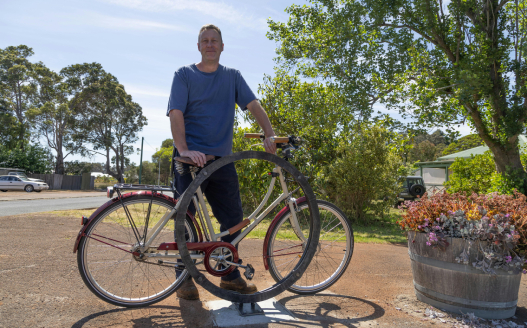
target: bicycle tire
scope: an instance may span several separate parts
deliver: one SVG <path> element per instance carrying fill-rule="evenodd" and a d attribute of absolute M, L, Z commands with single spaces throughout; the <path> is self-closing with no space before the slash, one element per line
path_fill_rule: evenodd
<path fill-rule="evenodd" d="M 212 294 L 223 299 L 233 302 L 244 303 L 250 303 L 259 302 L 274 297 L 289 288 L 295 281 L 299 279 L 309 264 L 316 251 L 320 230 L 320 224 L 318 216 L 318 209 L 315 196 L 308 182 L 306 177 L 287 161 L 275 155 L 263 152 L 255 151 L 243 151 L 220 158 L 201 170 L 189 186 L 180 199 L 180 206 L 176 218 L 176 236 L 179 252 L 187 270 L 196 282 Z M 309 236 L 298 263 L 288 275 L 274 285 L 261 291 L 251 294 L 240 294 L 236 292 L 220 288 L 207 279 L 207 277 L 199 271 L 191 260 L 186 243 L 182 241 L 184 234 L 185 211 L 188 207 L 195 192 L 207 177 L 223 166 L 244 159 L 253 159 L 264 160 L 276 164 L 289 174 L 300 186 L 306 198 L 306 202 L 310 211 L 309 232 Z"/>
<path fill-rule="evenodd" d="M 120 241 L 133 242 L 135 238 L 126 218 L 121 202 L 117 201 L 96 216 L 86 231 L 80 242 L 77 257 L 78 267 L 82 278 L 87 287 L 99 298 L 114 305 L 126 307 L 141 307 L 153 304 L 162 300 L 174 293 L 189 274 L 185 269 L 180 276 L 176 278 L 175 267 L 160 265 L 155 260 L 139 261 L 133 255 L 115 247 L 116 246 L 124 248 Z M 135 213 L 145 213 L 144 209 L 152 200 L 151 214 L 153 219 L 161 217 L 168 211 L 172 210 L 175 204 L 171 201 L 160 197 L 153 197 L 149 195 L 141 194 L 122 198 L 131 216 Z M 169 222 L 154 241 L 152 247 L 164 242 L 174 242 L 174 230 L 169 227 Z M 185 226 L 191 232 L 187 234 L 189 240 L 198 241 L 196 229 L 190 218 L 186 214 L 185 219 Z M 113 246 L 104 244 L 94 239 L 113 242 Z"/>
<path fill-rule="evenodd" d="M 318 293 L 330 287 L 339 280 L 346 270 L 353 254 L 354 240 L 352 227 L 344 213 L 335 205 L 327 201 L 317 200 L 321 225 L 321 231 L 319 241 L 320 247 L 302 277 L 287 290 L 296 294 L 307 295 Z M 284 249 L 289 249 L 291 245 L 296 243 L 290 228 L 286 226 L 292 212 L 288 207 L 271 231 L 266 253 L 268 257 L 269 272 L 276 282 L 283 278 L 278 266 L 291 262 L 292 256 L 282 256 Z M 297 203 L 297 219 L 302 222 L 302 212 L 308 206 L 304 201 Z M 345 250 L 340 251 L 344 246 Z"/>

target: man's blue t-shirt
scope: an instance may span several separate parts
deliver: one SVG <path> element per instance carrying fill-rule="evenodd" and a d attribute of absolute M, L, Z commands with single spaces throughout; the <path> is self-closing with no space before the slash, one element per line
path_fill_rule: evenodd
<path fill-rule="evenodd" d="M 220 65 L 216 71 L 211 73 L 202 72 L 193 64 L 180 68 L 175 72 L 167 112 L 167 117 L 171 109 L 176 109 L 182 111 L 184 118 L 187 149 L 217 156 L 225 156 L 232 153 L 233 131 L 235 111 L 235 102 L 241 108 L 245 110 L 247 105 L 256 98 L 239 71 L 231 68 Z"/>

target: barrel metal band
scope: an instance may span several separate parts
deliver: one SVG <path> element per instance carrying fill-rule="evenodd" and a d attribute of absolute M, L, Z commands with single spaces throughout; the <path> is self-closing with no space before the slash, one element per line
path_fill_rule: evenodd
<path fill-rule="evenodd" d="M 468 265 L 443 261 L 432 258 L 426 257 L 413 253 L 408 249 L 408 254 L 412 260 L 428 265 L 459 272 L 478 274 L 487 274 L 482 271 L 475 268 L 471 265 Z M 514 273 L 509 273 L 505 271 L 501 270 L 496 270 L 496 275 L 504 275 L 508 276 L 515 275 Z"/>
<path fill-rule="evenodd" d="M 457 304 L 461 305 L 465 307 L 484 307 L 489 309 L 493 309 L 492 308 L 497 310 L 510 308 L 512 307 L 516 307 L 518 300 L 506 302 L 492 302 L 472 300 L 447 295 L 431 290 L 420 285 L 413 281 L 415 289 L 420 292 L 433 299 L 447 303 L 453 304 Z"/>

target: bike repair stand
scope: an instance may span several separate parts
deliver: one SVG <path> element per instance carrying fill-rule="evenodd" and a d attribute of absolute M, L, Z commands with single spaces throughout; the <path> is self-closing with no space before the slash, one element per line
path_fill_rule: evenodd
<path fill-rule="evenodd" d="M 239 302 L 241 303 L 236 303 L 237 305 L 240 316 L 264 315 L 264 312 L 260 306 L 256 303 L 243 303 Z M 245 268 L 245 272 L 244 273 L 245 277 L 249 280 L 252 280 L 254 276 L 255 271 L 251 264 L 247 264 L 247 266 L 239 265 L 241 267 Z"/>
<path fill-rule="evenodd" d="M 247 316 L 259 315 L 263 315 L 265 314 L 261 307 L 256 303 L 236 303 L 240 316 L 244 317 Z"/>

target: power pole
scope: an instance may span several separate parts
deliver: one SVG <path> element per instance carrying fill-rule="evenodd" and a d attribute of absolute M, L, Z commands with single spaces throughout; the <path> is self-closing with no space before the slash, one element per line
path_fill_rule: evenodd
<path fill-rule="evenodd" d="M 142 170 L 142 165 L 143 149 L 144 137 L 142 137 L 141 150 L 140 160 L 139 177 L 139 184 L 141 184 Z"/>

